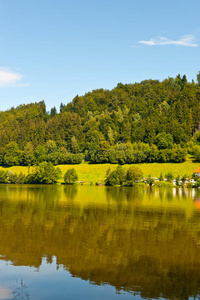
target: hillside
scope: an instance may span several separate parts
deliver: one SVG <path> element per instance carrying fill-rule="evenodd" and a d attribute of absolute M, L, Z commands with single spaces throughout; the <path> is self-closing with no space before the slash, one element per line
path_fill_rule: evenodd
<path fill-rule="evenodd" d="M 49 114 L 46 110 L 44 101 L 27 105 L 22 105 L 0 113 L 0 165 L 30 165 L 45 160 L 51 160 L 54 164 L 63 163 L 81 163 L 84 154 L 86 160 L 95 163 L 104 163 L 109 162 L 113 163 L 160 162 L 181 162 L 185 160 L 188 149 L 188 145 L 200 123 L 200 74 L 197 74 L 197 83 L 188 83 L 185 74 L 182 78 L 179 74 L 176 78 L 168 78 L 161 82 L 157 80 L 146 80 L 139 83 L 124 85 L 120 83 L 112 90 L 97 89 L 82 96 L 77 96 L 69 103 L 65 105 L 61 103 L 59 114 L 54 107 Z"/>

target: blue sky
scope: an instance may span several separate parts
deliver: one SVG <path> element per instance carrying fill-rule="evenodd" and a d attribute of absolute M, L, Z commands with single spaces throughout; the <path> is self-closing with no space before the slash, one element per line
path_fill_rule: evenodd
<path fill-rule="evenodd" d="M 58 109 L 61 102 L 65 104 L 69 102 L 77 95 L 83 95 L 87 92 L 98 88 L 111 89 L 120 82 L 125 83 L 139 82 L 146 79 L 157 79 L 162 80 L 168 77 L 174 77 L 178 74 L 186 75 L 189 81 L 196 80 L 196 76 L 200 68 L 200 0 L 86 0 L 0 0 L 0 111 L 23 104 L 44 100 L 48 110 L 55 105 Z"/>

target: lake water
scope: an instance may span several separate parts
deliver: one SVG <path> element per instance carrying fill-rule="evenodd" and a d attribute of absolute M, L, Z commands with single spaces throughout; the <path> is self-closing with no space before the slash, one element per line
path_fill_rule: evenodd
<path fill-rule="evenodd" d="M 69 299 L 93 300 L 98 299 L 120 299 L 118 300 L 149 298 L 182 299 L 196 298 L 200 296 L 200 190 L 186 189 L 122 188 L 116 187 L 76 186 L 0 185 L 0 299 L 30 299 L 34 300 Z"/>

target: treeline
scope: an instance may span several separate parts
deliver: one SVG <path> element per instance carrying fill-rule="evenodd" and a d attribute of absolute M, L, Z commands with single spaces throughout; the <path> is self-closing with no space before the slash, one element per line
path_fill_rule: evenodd
<path fill-rule="evenodd" d="M 69 153 L 65 147 L 58 147 L 54 141 L 50 140 L 42 145 L 39 145 L 34 149 L 32 142 L 27 143 L 24 149 L 20 150 L 16 142 L 11 142 L 6 145 L 5 149 L 1 149 L 0 158 L 0 164 L 6 166 L 22 165 L 27 166 L 37 165 L 40 163 L 45 161 L 50 162 L 54 165 L 63 164 L 79 164 L 84 160 L 92 163 L 96 163 L 127 164 L 150 162 L 184 162 L 187 154 L 187 150 L 179 145 L 175 145 L 171 148 L 160 149 L 155 145 L 151 145 L 143 143 L 120 143 L 114 146 L 110 146 L 108 142 L 104 141 L 100 141 L 97 149 L 91 149 L 87 150 L 83 153 Z"/>
<path fill-rule="evenodd" d="M 108 142 L 100 142 L 97 150 L 91 149 L 85 152 L 85 160 L 94 163 L 100 163 L 125 164 L 129 164 L 149 162 L 183 162 L 186 160 L 187 150 L 179 145 L 173 145 L 173 147 L 161 149 L 155 145 L 151 145 L 143 143 L 121 143 L 114 146 L 110 146 Z"/>
<path fill-rule="evenodd" d="M 37 164 L 43 161 L 48 161 L 54 164 L 79 163 L 84 159 L 93 163 L 102 163 L 106 162 L 117 163 L 151 162 L 156 161 L 165 162 L 170 161 L 179 162 L 184 161 L 188 148 L 193 152 L 192 138 L 200 123 L 200 72 L 197 76 L 197 82 L 188 82 L 185 75 L 166 79 L 161 82 L 157 80 L 147 80 L 133 84 L 119 84 L 112 91 L 101 89 L 95 90 L 82 96 L 76 96 L 67 106 L 61 103 L 59 113 L 54 107 L 47 113 L 44 101 L 21 106 L 0 113 L 0 165 L 28 165 Z"/>
<path fill-rule="evenodd" d="M 0 164 L 6 166 L 22 165 L 27 166 L 37 165 L 40 163 L 45 161 L 50 162 L 55 165 L 60 164 L 80 164 L 84 158 L 82 153 L 69 153 L 65 147 L 57 147 L 55 141 L 50 140 L 42 145 L 38 145 L 35 149 L 32 142 L 27 143 L 23 150 L 20 150 L 18 144 L 15 142 L 11 142 L 6 145 L 4 149 L 1 149 L 0 160 Z"/>

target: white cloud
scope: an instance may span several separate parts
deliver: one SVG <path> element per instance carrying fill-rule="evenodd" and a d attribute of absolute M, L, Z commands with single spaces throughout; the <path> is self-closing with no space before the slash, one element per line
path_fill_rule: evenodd
<path fill-rule="evenodd" d="M 23 76 L 20 74 L 14 72 L 7 68 L 0 68 L 0 87 L 13 86 L 23 86 L 25 85 L 20 82 L 22 80 Z"/>
<path fill-rule="evenodd" d="M 143 41 L 145 40 L 139 41 L 138 42 L 138 43 L 150 46 L 163 45 L 177 45 L 181 46 L 196 47 L 199 45 L 195 43 L 194 44 L 195 36 L 193 35 L 186 35 L 177 40 L 171 40 L 167 38 L 163 37 L 161 37 L 153 38 L 148 41 Z"/>

